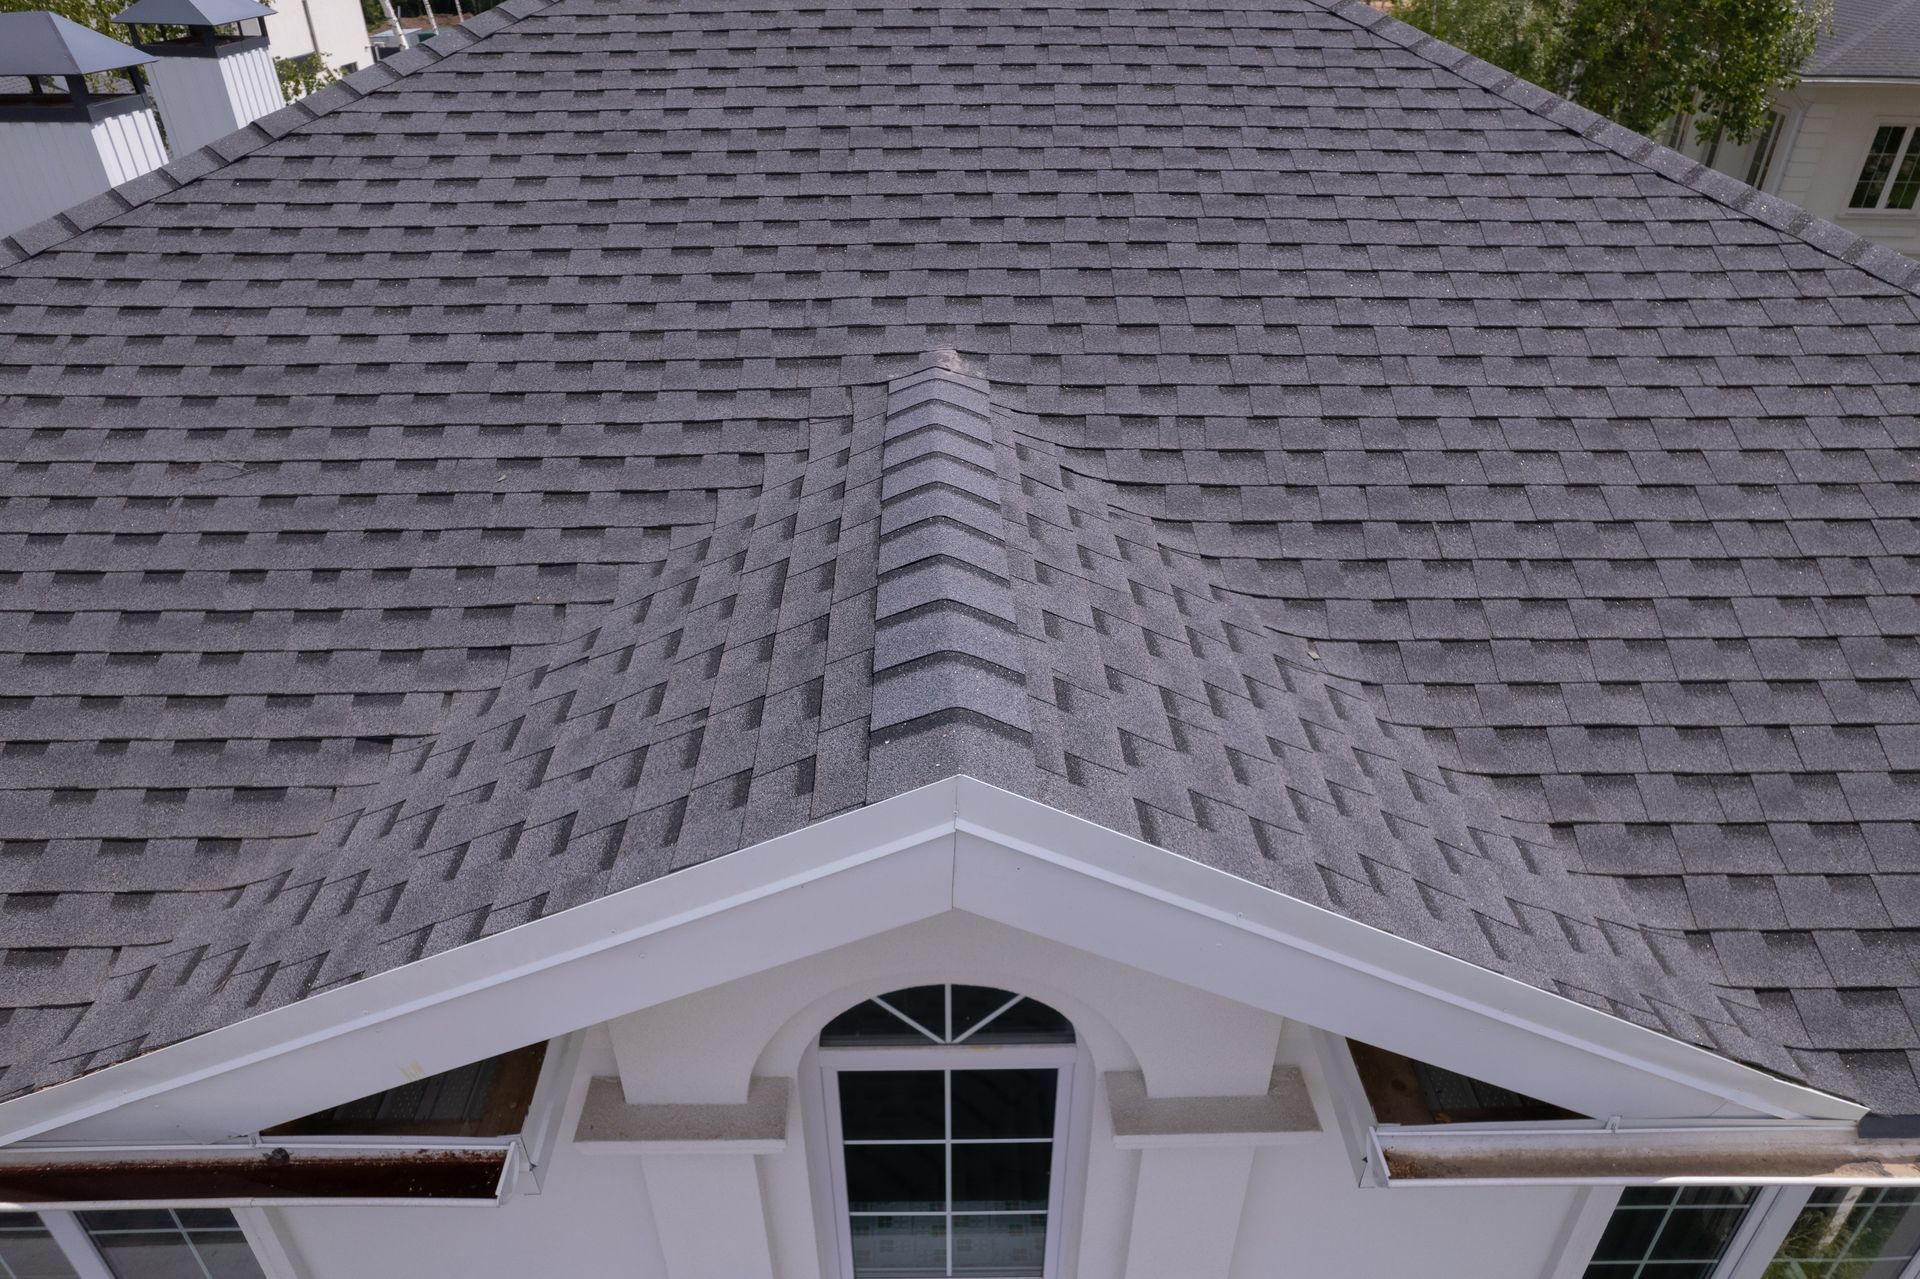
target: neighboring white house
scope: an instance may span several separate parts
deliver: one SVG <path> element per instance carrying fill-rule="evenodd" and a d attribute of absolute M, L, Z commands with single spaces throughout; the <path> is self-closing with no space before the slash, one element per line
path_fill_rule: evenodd
<path fill-rule="evenodd" d="M 319 50 L 329 67 L 345 72 L 371 65 L 373 58 L 368 29 L 358 0 L 274 0 L 275 14 L 266 21 L 271 50 L 276 58 L 304 57 Z"/>
<path fill-rule="evenodd" d="M 1833 29 L 1805 65 L 1800 86 L 1779 96 L 1769 122 L 1757 137 L 1741 144 L 1700 137 L 1689 123 L 1677 122 L 1664 140 L 1688 156 L 1841 225 L 1861 236 L 1910 254 L 1920 252 L 1920 0 L 1837 0 Z"/>

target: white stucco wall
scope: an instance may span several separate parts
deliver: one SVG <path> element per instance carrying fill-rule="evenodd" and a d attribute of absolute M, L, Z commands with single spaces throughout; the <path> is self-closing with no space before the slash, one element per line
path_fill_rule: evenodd
<path fill-rule="evenodd" d="M 970 915 L 948 914 L 619 1019 L 589 1033 L 562 1132 L 571 1134 L 587 1078 L 619 1076 L 630 1103 L 738 1103 L 752 1076 L 795 1078 L 787 1148 L 779 1154 L 642 1156 L 589 1153 L 563 1139 L 544 1178 L 544 1193 L 491 1208 L 299 1208 L 277 1213 L 286 1240 L 309 1279 L 357 1279 L 371 1273 L 454 1279 L 483 1275 L 551 1274 L 576 1279 L 752 1279 L 820 1279 L 821 1230 L 805 1083 L 810 1047 L 825 1020 L 864 997 L 902 986 L 951 980 L 1020 990 L 1052 1004 L 1074 1019 L 1097 1081 L 1086 1107 L 1085 1200 L 1072 1211 L 1070 1276 L 1138 1279 L 1176 1265 L 1180 1279 L 1419 1274 L 1425 1279 L 1539 1279 L 1576 1197 L 1570 1189 L 1361 1190 L 1332 1118 L 1309 1032 L 1272 1015 Z M 1114 1144 L 1101 1073 L 1139 1069 L 1153 1097 L 1262 1093 L 1277 1061 L 1301 1067 L 1327 1131 L 1293 1145 L 1188 1154 L 1120 1149 Z M 733 1252 L 723 1267 L 703 1269 L 686 1249 L 722 1239 Z M 656 1222 L 648 1191 L 649 1177 L 675 1202 Z M 1194 1192 L 1192 1205 L 1171 1204 L 1182 1191 Z M 1150 1254 L 1177 1260 L 1142 1267 Z"/>
<path fill-rule="evenodd" d="M 318 47 L 330 67 L 341 69 L 349 65 L 368 66 L 372 61 L 370 41 L 358 0 L 271 0 L 275 13 L 266 20 L 271 52 L 277 59 L 309 55 Z"/>

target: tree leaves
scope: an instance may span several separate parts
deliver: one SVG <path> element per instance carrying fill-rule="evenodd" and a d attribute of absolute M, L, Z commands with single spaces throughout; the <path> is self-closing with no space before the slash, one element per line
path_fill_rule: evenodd
<path fill-rule="evenodd" d="M 1718 131 L 1737 143 L 1749 139 L 1765 124 L 1774 93 L 1798 83 L 1798 71 L 1830 17 L 1830 0 L 1600 0 L 1404 0 L 1393 10 L 1402 20 L 1644 134 L 1678 116 L 1692 116 L 1703 138 Z"/>

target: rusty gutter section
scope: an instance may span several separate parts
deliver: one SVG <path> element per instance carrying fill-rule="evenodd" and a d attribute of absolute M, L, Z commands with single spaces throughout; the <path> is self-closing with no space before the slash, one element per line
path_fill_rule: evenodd
<path fill-rule="evenodd" d="M 1491 1125 L 1375 1126 L 1370 1132 L 1374 1183 L 1390 1186 L 1449 1185 L 1757 1185 L 1920 1186 L 1920 1139 L 1861 1140 L 1850 1123 L 1768 1124 L 1746 1123 L 1632 1127 L 1600 1125 Z"/>
<path fill-rule="evenodd" d="M 511 1142 L 480 1145 L 322 1145 L 239 1143 L 229 1146 L 110 1148 L 12 1148 L 0 1150 L 0 1209 L 65 1209 L 179 1206 L 288 1206 L 306 1204 L 495 1204 L 510 1186 L 516 1149 Z"/>

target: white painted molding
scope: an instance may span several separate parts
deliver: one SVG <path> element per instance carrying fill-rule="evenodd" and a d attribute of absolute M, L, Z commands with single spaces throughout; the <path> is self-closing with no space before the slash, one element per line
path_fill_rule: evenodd
<path fill-rule="evenodd" d="M 305 1270 L 296 1260 L 292 1248 L 280 1226 L 275 1210 L 256 1207 L 240 1207 L 233 1210 L 235 1219 L 260 1265 L 266 1279 L 308 1279 Z"/>
<path fill-rule="evenodd" d="M 1201 1148 L 1162 1148 L 1141 1150 L 1124 1279 L 1229 1279 L 1256 1151 L 1250 1146 Z"/>
<path fill-rule="evenodd" d="M 1314 1027 L 1305 1027 L 1322 1084 L 1326 1091 L 1333 1125 L 1340 1136 L 1352 1170 L 1355 1185 L 1370 1185 L 1371 1129 L 1375 1118 L 1345 1038 Z"/>
<path fill-rule="evenodd" d="M 542 1192 L 546 1173 L 565 1126 L 566 1112 L 570 1103 L 585 1040 L 585 1031 L 577 1031 L 549 1040 L 521 1130 L 521 1148 L 527 1165 L 524 1176 L 516 1179 L 514 1189 L 517 1194 L 538 1195 Z"/>
<path fill-rule="evenodd" d="M 1764 1188 L 1757 1197 L 1735 1238 L 1731 1240 L 1715 1279 L 1759 1279 L 1772 1261 L 1814 1191 L 1809 1185 Z"/>
<path fill-rule="evenodd" d="M 42 1223 L 66 1257 L 79 1279 L 116 1279 L 76 1216 L 72 1211 L 41 1210 L 39 1214 Z"/>
<path fill-rule="evenodd" d="M 635 1104 L 627 1102 L 619 1078 L 592 1078 L 574 1136 L 575 1148 L 583 1153 L 633 1155 L 651 1153 L 699 1154 L 704 1153 L 774 1154 L 786 1149 L 790 1082 L 783 1078 L 754 1077 L 745 1104 Z"/>
<path fill-rule="evenodd" d="M 1268 1092 L 1262 1096 L 1149 1098 L 1144 1076 L 1138 1071 L 1108 1072 L 1104 1077 L 1116 1147 L 1127 1149 L 1206 1146 L 1264 1146 L 1302 1143 L 1318 1136 L 1322 1130 L 1298 1066 L 1276 1066 Z"/>
<path fill-rule="evenodd" d="M 1424 1059 L 1590 1114 L 1858 1118 L 1862 1107 L 1778 1078 L 971 779 L 959 776 L 124 1062 L 0 1105 L 0 1145 L 54 1132 L 62 1139 L 206 1140 L 234 1135 L 711 987 L 958 908 L 1284 1016 Z"/>
<path fill-rule="evenodd" d="M 1578 1191 L 1542 1279 L 1582 1279 L 1620 1197 L 1620 1187 L 1597 1186 Z"/>

